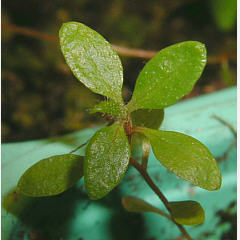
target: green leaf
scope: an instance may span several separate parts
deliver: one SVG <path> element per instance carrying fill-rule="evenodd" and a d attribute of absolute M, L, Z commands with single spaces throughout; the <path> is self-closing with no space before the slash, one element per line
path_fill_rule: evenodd
<path fill-rule="evenodd" d="M 118 102 L 122 102 L 122 95 L 121 91 L 123 82 L 123 71 L 121 62 L 119 57 L 112 47 L 100 34 L 83 24 L 76 22 L 63 23 L 59 33 L 61 49 L 67 63 L 70 67 L 77 79 L 94 92 L 110 98 Z"/>
<path fill-rule="evenodd" d="M 124 196 L 122 199 L 122 204 L 125 209 L 126 210 L 130 212 L 137 212 L 135 213 L 144 212 L 151 212 L 159 214 L 164 217 L 169 218 L 167 219 L 172 220 L 172 218 L 178 223 L 182 225 L 198 225 L 203 223 L 205 219 L 205 214 L 203 209 L 199 203 L 195 201 L 185 201 L 173 202 L 169 202 L 169 206 L 171 210 L 172 217 L 161 210 L 151 205 L 145 201 L 141 199 L 135 197 L 129 196 Z"/>
<path fill-rule="evenodd" d="M 177 102 L 182 97 L 190 92 L 198 79 L 199 79 L 206 64 L 206 49 L 203 43 L 195 41 L 188 41 L 173 45 L 162 50 L 155 55 L 144 67 L 138 76 L 132 98 L 128 106 L 129 110 L 132 111 L 139 109 L 162 109 Z"/>
<path fill-rule="evenodd" d="M 153 149 L 154 154 L 159 161 L 172 172 L 178 176 L 188 181 L 193 184 L 205 189 L 210 190 L 216 190 L 220 189 L 221 183 L 221 174 L 216 162 L 214 158 L 207 148 L 200 142 L 192 137 L 188 136 L 184 134 L 175 132 L 167 131 L 162 131 L 145 128 L 138 128 L 137 131 L 144 134 L 150 141 Z"/>
<path fill-rule="evenodd" d="M 105 101 L 101 102 L 93 107 L 90 111 L 91 115 L 92 113 L 101 112 L 102 112 L 108 115 L 112 116 L 125 118 L 127 113 L 126 114 L 126 110 L 123 104 L 121 104 L 117 103 L 112 100 L 108 100 L 110 101 Z"/>
<path fill-rule="evenodd" d="M 2 203 L 3 208 L 9 213 L 10 213 L 18 217 L 22 217 L 21 216 L 25 211 L 26 213 L 26 209 L 29 209 L 29 207 L 35 204 L 36 207 L 37 198 L 35 198 L 29 197 L 22 194 L 20 194 L 14 189 L 7 193 L 8 194 L 4 196 Z"/>
<path fill-rule="evenodd" d="M 83 175 L 83 157 L 81 156 L 70 154 L 63 154 L 50 157 L 42 160 L 38 162 L 31 167 L 23 174 L 18 183 L 17 191 L 25 195 L 34 197 L 49 196 L 56 195 L 61 193 L 74 185 Z"/>
<path fill-rule="evenodd" d="M 152 212 L 157 213 L 171 220 L 171 217 L 167 214 L 159 209 L 151 205 L 145 201 L 141 199 L 135 197 L 129 196 L 124 196 L 122 199 L 122 204 L 125 209 L 126 210 L 130 212 Z"/>
<path fill-rule="evenodd" d="M 133 126 L 138 126 L 151 128 L 158 129 L 160 126 L 164 118 L 164 110 L 162 109 L 140 109 L 131 113 L 132 122 Z M 150 152 L 151 146 L 149 141 L 144 135 L 140 134 L 134 134 L 132 137 L 132 145 L 131 143 L 132 152 L 133 154 L 137 153 L 136 154 L 140 153 L 139 148 L 141 145 L 142 147 L 141 151 L 142 153 L 142 164 L 145 169 L 147 167 L 148 157 Z"/>
<path fill-rule="evenodd" d="M 138 126 L 150 128 L 157 129 L 159 128 L 164 118 L 164 110 L 162 109 L 140 109 L 131 113 L 132 121 L 133 126 Z"/>
<path fill-rule="evenodd" d="M 218 28 L 222 31 L 224 32 L 228 32 L 232 30 L 233 30 L 236 25 L 237 15 L 237 0 L 227 0 L 229 1 L 223 0 L 211 0 L 210 2 L 212 10 L 212 13 Z"/>
<path fill-rule="evenodd" d="M 87 193 L 92 200 L 96 200 L 101 198 L 108 194 L 111 190 L 117 186 L 123 177 L 127 168 L 129 163 L 130 153 L 130 147 L 123 126 L 117 122 L 109 127 L 104 128 L 96 132 L 94 136 L 91 139 L 87 147 L 85 160 L 84 163 L 84 176 Z"/>
<path fill-rule="evenodd" d="M 169 205 L 171 209 L 172 216 L 176 222 L 182 225 L 198 225 L 203 223 L 205 219 L 205 214 L 203 209 L 199 203 L 194 201 L 183 201 L 179 202 L 169 202 Z"/>

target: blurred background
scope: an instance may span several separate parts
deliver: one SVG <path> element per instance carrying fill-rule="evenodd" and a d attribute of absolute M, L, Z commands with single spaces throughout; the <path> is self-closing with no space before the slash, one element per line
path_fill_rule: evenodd
<path fill-rule="evenodd" d="M 123 95 L 126 100 L 130 98 L 137 76 L 150 57 L 157 51 L 172 44 L 188 40 L 197 40 L 206 44 L 208 52 L 208 63 L 204 72 L 194 89 L 186 98 L 194 97 L 228 87 L 236 84 L 236 10 L 237 4 L 236 0 L 150 0 L 146 1 L 142 0 L 75 0 L 69 1 L 65 0 L 47 1 L 28 0 L 22 1 L 17 0 L 13 1 L 2 1 L 2 142 L 15 142 L 50 137 L 63 134 L 103 123 L 99 115 L 90 115 L 86 110 L 101 100 L 101 96 L 94 94 L 77 81 L 66 64 L 61 53 L 57 38 L 59 29 L 64 21 L 78 21 L 87 25 L 102 34 L 110 43 L 114 44 L 119 52 L 124 68 L 124 82 Z M 142 53 L 138 50 L 132 51 L 132 48 L 150 50 Z"/>

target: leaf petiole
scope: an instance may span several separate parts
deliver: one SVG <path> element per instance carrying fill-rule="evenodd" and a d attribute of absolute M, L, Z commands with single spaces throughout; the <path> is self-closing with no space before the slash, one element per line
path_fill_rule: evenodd
<path fill-rule="evenodd" d="M 86 145 L 89 141 L 88 139 L 87 141 L 79 146 L 73 150 L 68 153 L 71 154 L 74 152 L 75 152 Z"/>

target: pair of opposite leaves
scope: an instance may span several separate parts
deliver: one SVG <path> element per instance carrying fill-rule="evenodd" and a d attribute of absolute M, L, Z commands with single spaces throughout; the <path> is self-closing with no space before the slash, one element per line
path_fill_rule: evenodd
<path fill-rule="evenodd" d="M 181 98 L 192 90 L 193 86 L 199 78 L 206 64 L 206 50 L 203 44 L 195 41 L 182 42 L 171 46 L 162 50 L 148 62 L 138 76 L 132 98 L 126 107 L 123 103 L 122 96 L 123 72 L 120 59 L 109 43 L 99 34 L 85 25 L 75 22 L 64 23 L 60 31 L 60 43 L 63 54 L 67 62 L 77 79 L 94 92 L 105 96 L 111 100 L 102 102 L 92 109 L 92 113 L 100 111 L 116 117 L 118 121 L 109 127 L 104 128 L 95 133 L 88 144 L 85 157 L 69 154 L 55 156 L 42 160 L 26 171 L 19 181 L 18 190 L 25 195 L 36 196 L 47 196 L 61 193 L 73 185 L 84 175 L 85 184 L 89 197 L 94 200 L 102 198 L 118 185 L 127 169 L 131 152 L 123 125 L 128 113 L 136 116 L 148 113 L 147 109 L 162 109 L 177 102 Z M 186 135 L 175 132 L 154 130 L 146 127 L 158 128 L 149 122 L 153 121 L 144 118 L 137 120 L 136 124 L 142 127 L 137 127 L 137 131 L 149 139 L 156 157 L 163 165 L 178 176 L 196 185 L 209 190 L 216 190 L 220 188 L 221 182 L 221 175 L 214 158 L 205 146 L 195 139 Z M 164 110 L 159 110 L 160 116 Z"/>

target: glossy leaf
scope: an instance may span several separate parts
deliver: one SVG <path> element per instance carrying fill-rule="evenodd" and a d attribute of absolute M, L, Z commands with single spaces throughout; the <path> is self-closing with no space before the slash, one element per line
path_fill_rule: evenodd
<path fill-rule="evenodd" d="M 170 202 L 169 205 L 171 209 L 172 216 L 176 222 L 182 225 L 198 225 L 203 223 L 205 219 L 205 214 L 203 209 L 199 203 L 194 201 L 182 201 L 178 202 Z"/>
<path fill-rule="evenodd" d="M 124 128 L 120 123 L 116 122 L 116 123 L 109 127 L 104 128 L 98 131 L 91 139 L 88 146 L 87 145 L 86 155 L 84 163 L 84 176 L 87 192 L 90 198 L 94 200 L 100 199 L 110 192 L 114 188 L 119 184 L 124 175 L 129 163 L 130 153 L 130 149 L 127 137 L 126 137 Z"/>
<path fill-rule="evenodd" d="M 145 201 L 136 197 L 128 196 L 124 196 L 122 199 L 122 204 L 125 209 L 130 212 L 152 212 L 157 213 L 171 220 L 171 217 L 167 214 L 159 209 L 151 205 Z"/>
<path fill-rule="evenodd" d="M 118 117 L 122 117 L 122 118 L 126 117 L 126 110 L 123 104 L 120 104 L 115 102 L 111 100 L 107 101 L 103 101 L 98 104 L 91 109 L 90 112 L 91 113 L 102 112 L 108 115 Z"/>
<path fill-rule="evenodd" d="M 83 176 L 83 157 L 81 156 L 70 154 L 63 154 L 50 157 L 42 160 L 38 162 L 31 167 L 23 174 L 18 183 L 17 191 L 25 195 L 30 196 L 37 197 L 46 196 L 50 196 L 59 194 L 71 187 Z"/>
<path fill-rule="evenodd" d="M 191 91 L 194 85 L 201 75 L 206 63 L 206 49 L 203 43 L 195 41 L 188 41 L 173 45 L 162 50 L 155 55 L 145 66 L 138 76 L 132 98 L 128 106 L 129 110 L 132 111 L 139 109 L 162 109 L 177 102 L 180 99 Z"/>
<path fill-rule="evenodd" d="M 192 137 L 188 136 L 184 134 L 175 132 L 167 131 L 162 131 L 145 128 L 138 128 L 137 131 L 141 132 L 150 140 L 153 150 L 154 154 L 159 161 L 172 172 L 178 176 L 188 181 L 193 184 L 205 189 L 210 190 L 218 190 L 221 185 L 221 174 L 217 165 L 216 161 L 212 155 L 206 147 L 200 142 Z"/>
<path fill-rule="evenodd" d="M 133 126 L 138 126 L 150 128 L 157 129 L 159 128 L 164 118 L 164 110 L 162 109 L 140 109 L 131 113 L 132 121 Z"/>
<path fill-rule="evenodd" d="M 123 81 L 123 74 L 122 65 L 119 57 L 112 47 L 100 34 L 83 24 L 76 22 L 63 23 L 59 33 L 61 48 L 66 61 L 77 79 L 94 92 L 110 98 L 118 102 L 122 102 L 122 96 L 121 92 Z"/>

